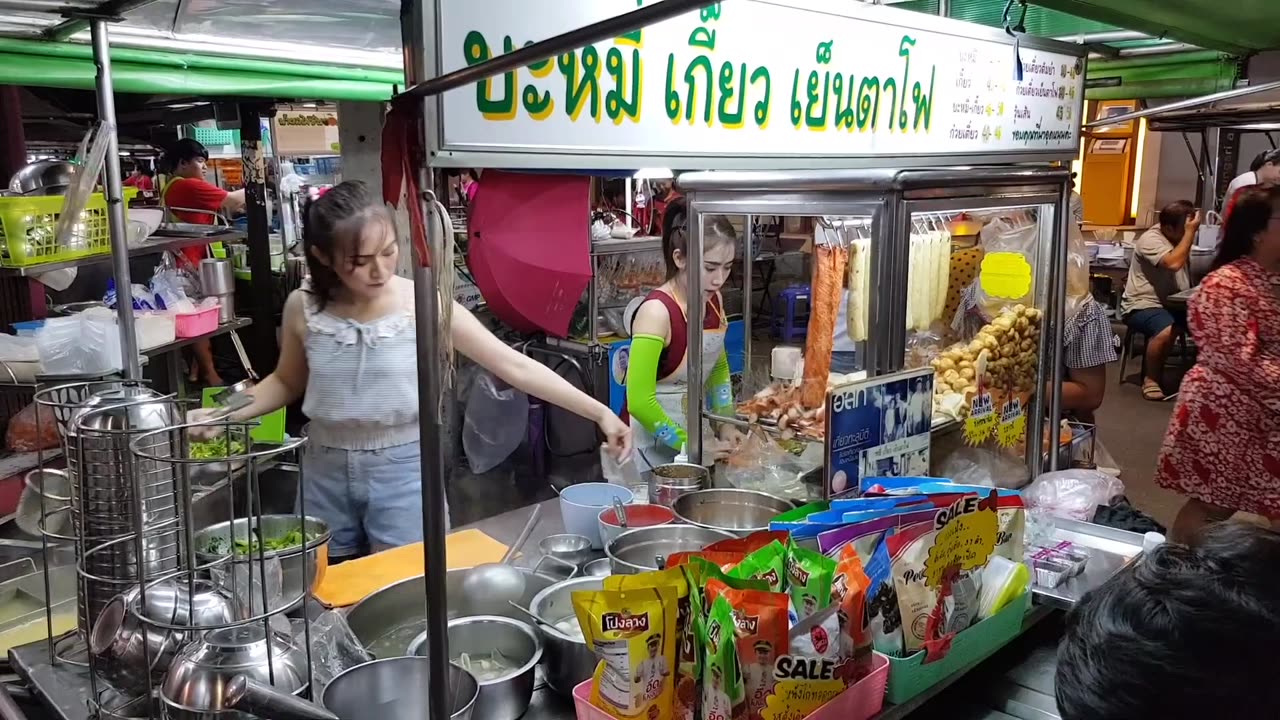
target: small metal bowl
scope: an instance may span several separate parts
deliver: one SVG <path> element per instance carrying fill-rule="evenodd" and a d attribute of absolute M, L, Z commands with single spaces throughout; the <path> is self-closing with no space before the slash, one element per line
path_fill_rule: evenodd
<path fill-rule="evenodd" d="M 604 577 L 612 574 L 612 570 L 610 561 L 607 557 L 588 562 L 582 569 L 582 575 L 590 577 Z"/>
<path fill-rule="evenodd" d="M 537 631 L 526 622 L 498 616 L 473 616 L 454 619 L 448 623 L 448 645 L 450 654 L 456 658 L 452 663 L 471 672 L 478 682 L 479 690 L 474 712 L 475 717 L 487 720 L 518 720 L 528 709 L 534 691 L 536 668 L 543 656 L 543 645 Z M 498 677 L 483 679 L 467 666 L 461 656 L 490 656 L 499 653 L 517 665 Z M 415 639 L 410 649 L 411 655 L 423 657 L 427 655 L 426 631 Z"/>
<path fill-rule="evenodd" d="M 295 694 L 304 691 L 308 682 L 307 653 L 273 632 L 270 636 L 260 624 L 253 624 L 211 631 L 179 653 L 170 667 L 160 688 L 160 698 L 164 708 L 164 716 L 170 720 L 247 720 L 253 716 L 226 707 L 223 689 L 235 675 L 244 675 L 263 684 L 274 684 L 278 691 Z"/>
<path fill-rule="evenodd" d="M 569 534 L 559 534 L 546 537 L 539 544 L 539 549 L 544 554 L 565 562 L 578 566 L 589 560 L 592 556 L 592 540 L 586 536 Z"/>

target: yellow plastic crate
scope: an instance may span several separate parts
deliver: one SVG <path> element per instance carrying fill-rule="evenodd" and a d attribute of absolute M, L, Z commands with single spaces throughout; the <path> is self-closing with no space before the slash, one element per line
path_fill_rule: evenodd
<path fill-rule="evenodd" d="M 56 225 L 65 203 L 64 196 L 0 197 L 0 266 L 21 267 L 74 259 L 110 252 L 110 239 L 105 196 L 101 193 L 92 193 L 87 203 L 81 221 L 67 244 L 59 245 L 55 238 Z M 127 203 L 137 195 L 137 188 L 124 188 L 126 222 L 127 218 Z"/>

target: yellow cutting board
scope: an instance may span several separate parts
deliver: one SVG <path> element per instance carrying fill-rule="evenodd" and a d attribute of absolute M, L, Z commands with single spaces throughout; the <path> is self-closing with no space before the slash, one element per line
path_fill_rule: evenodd
<path fill-rule="evenodd" d="M 345 607 L 356 603 L 373 592 L 402 580 L 421 575 L 424 568 L 423 543 L 415 543 L 329 567 L 315 593 L 317 600 L 330 607 Z M 447 569 L 467 568 L 486 563 L 499 562 L 507 551 L 508 547 L 477 529 L 471 529 L 452 533 L 446 537 Z"/>

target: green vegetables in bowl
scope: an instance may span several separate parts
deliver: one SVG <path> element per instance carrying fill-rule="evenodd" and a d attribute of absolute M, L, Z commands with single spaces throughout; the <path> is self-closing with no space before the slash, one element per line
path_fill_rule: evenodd
<path fill-rule="evenodd" d="M 228 537 L 218 536 L 210 539 L 204 549 L 205 554 L 216 555 L 227 555 L 234 549 L 234 554 L 240 556 L 257 554 L 259 550 L 257 537 L 246 539 L 238 538 L 233 541 Z M 301 528 L 295 528 L 282 534 L 272 535 L 263 539 L 263 549 L 266 554 L 301 547 L 305 542 L 309 542 L 320 537 L 320 533 L 311 532 L 304 534 Z"/>
<path fill-rule="evenodd" d="M 238 440 L 232 440 L 224 435 L 207 441 L 193 441 L 189 443 L 189 458 L 201 460 L 206 459 L 211 460 L 244 454 L 245 444 Z"/>

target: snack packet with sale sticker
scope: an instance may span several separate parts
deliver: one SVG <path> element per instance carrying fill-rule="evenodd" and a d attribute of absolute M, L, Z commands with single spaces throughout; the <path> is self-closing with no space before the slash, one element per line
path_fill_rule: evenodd
<path fill-rule="evenodd" d="M 691 598 L 689 582 L 682 568 L 676 567 L 661 571 L 630 575 L 613 575 L 603 578 L 603 589 L 607 591 L 625 591 L 646 588 L 671 587 L 677 590 L 677 643 L 674 704 L 673 717 L 677 720 L 696 720 L 697 686 L 700 654 L 690 607 Z"/>
<path fill-rule="evenodd" d="M 779 542 L 775 540 L 753 552 L 734 568 L 725 573 L 731 577 L 761 580 L 767 583 L 770 592 L 782 592 L 785 587 L 785 576 L 786 548 Z"/>
<path fill-rule="evenodd" d="M 618 719 L 672 720 L 677 641 L 678 588 L 666 586 L 622 591 L 576 592 L 572 594 L 573 605 L 587 644 L 595 653 L 598 663 L 592 682 L 591 703 Z"/>
<path fill-rule="evenodd" d="M 713 603 L 725 598 L 733 609 L 737 652 L 745 684 L 749 720 L 764 720 L 763 712 L 767 699 L 775 689 L 774 664 L 778 657 L 787 654 L 789 625 L 788 616 L 789 597 L 785 594 L 752 590 L 739 590 L 728 587 L 716 579 L 708 583 L 708 594 L 717 596 Z"/>

